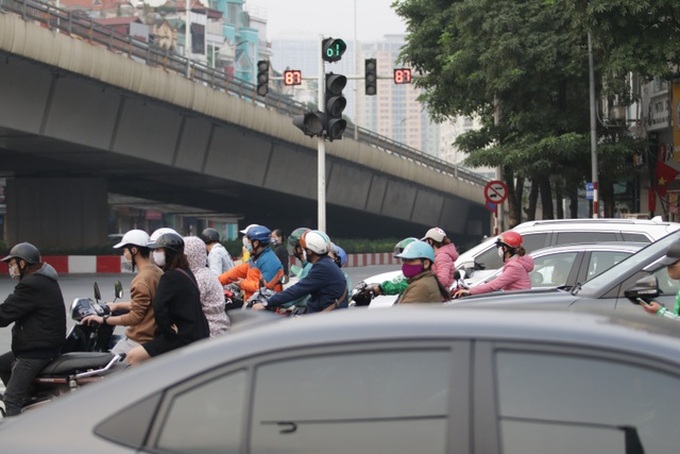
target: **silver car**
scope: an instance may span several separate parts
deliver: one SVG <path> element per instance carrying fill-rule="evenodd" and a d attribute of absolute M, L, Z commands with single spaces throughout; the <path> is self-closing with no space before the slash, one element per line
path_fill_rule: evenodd
<path fill-rule="evenodd" d="M 677 453 L 677 417 L 680 405 L 680 326 L 676 321 L 640 314 L 591 313 L 544 309 L 491 309 L 435 306 L 377 311 L 346 310 L 279 321 L 200 342 L 129 369 L 105 381 L 86 386 L 43 407 L 0 424 L 0 446 L 7 453 L 258 453 L 521 454 L 568 453 Z"/>

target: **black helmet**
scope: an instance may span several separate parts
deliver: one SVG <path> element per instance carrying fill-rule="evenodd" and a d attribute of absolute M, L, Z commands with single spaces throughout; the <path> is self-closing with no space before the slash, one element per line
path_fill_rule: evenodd
<path fill-rule="evenodd" d="M 184 241 L 180 235 L 173 233 L 167 233 L 162 235 L 155 241 L 150 243 L 148 246 L 152 250 L 161 248 L 168 249 L 172 250 L 178 253 L 184 253 Z"/>
<path fill-rule="evenodd" d="M 8 262 L 12 259 L 16 259 L 17 258 L 22 259 L 29 264 L 34 264 L 39 263 L 41 259 L 39 250 L 32 244 L 27 242 L 23 242 L 15 245 L 10 251 L 9 255 L 2 259 L 3 262 Z"/>
<path fill-rule="evenodd" d="M 200 238 L 207 244 L 221 241 L 220 240 L 219 233 L 216 229 L 212 228 L 205 228 L 200 236 Z"/>

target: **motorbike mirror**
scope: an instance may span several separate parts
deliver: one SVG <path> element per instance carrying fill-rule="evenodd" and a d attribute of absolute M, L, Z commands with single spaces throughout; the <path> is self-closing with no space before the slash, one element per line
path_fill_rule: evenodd
<path fill-rule="evenodd" d="M 114 291 L 116 299 L 119 299 L 123 297 L 123 289 L 121 281 L 116 281 L 114 284 Z"/>
<path fill-rule="evenodd" d="M 637 298 L 655 298 L 661 293 L 659 288 L 657 276 L 651 275 L 640 279 L 631 287 L 624 291 L 625 296 L 635 302 Z"/>
<path fill-rule="evenodd" d="M 96 281 L 94 284 L 94 296 L 96 301 L 98 301 L 101 299 L 101 295 L 99 287 Z"/>
<path fill-rule="evenodd" d="M 471 278 L 474 274 L 475 269 L 475 265 L 474 261 L 468 261 L 470 262 L 465 262 L 463 263 L 461 268 L 464 273 L 463 278 Z"/>

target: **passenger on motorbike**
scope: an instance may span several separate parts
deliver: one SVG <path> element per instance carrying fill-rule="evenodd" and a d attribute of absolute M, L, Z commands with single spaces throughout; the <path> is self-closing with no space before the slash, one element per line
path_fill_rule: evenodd
<path fill-rule="evenodd" d="M 427 231 L 425 236 L 420 240 L 426 242 L 432 246 L 435 252 L 435 260 L 432 269 L 441 284 L 448 289 L 454 283 L 455 263 L 459 255 L 453 242 L 447 236 L 444 230 L 438 227 L 433 227 Z"/>
<path fill-rule="evenodd" d="M 351 294 L 352 287 L 351 280 L 350 276 L 342 269 L 345 265 L 348 258 L 346 253 L 343 248 L 332 242 L 331 243 L 331 247 L 329 255 L 340 269 L 341 269 L 346 281 L 347 288 L 348 294 Z"/>
<path fill-rule="evenodd" d="M 63 296 L 57 280 L 58 276 L 56 271 L 51 265 L 42 262 L 39 250 L 31 243 L 23 242 L 14 246 L 2 261 L 9 264 L 9 274 L 17 283 L 13 291 L 0 306 L 0 326 L 5 327 L 13 322 L 11 351 L 0 356 L 0 376 L 6 388 L 3 400 L 7 417 L 18 415 L 28 398 L 32 381 L 46 365 L 59 355 L 66 336 L 66 312 Z"/>
<path fill-rule="evenodd" d="M 229 253 L 226 249 L 220 242 L 219 232 L 213 228 L 205 228 L 200 236 L 200 238 L 206 243 L 207 259 L 207 266 L 218 276 L 234 267 L 234 263 Z"/>
<path fill-rule="evenodd" d="M 408 286 L 408 279 L 402 274 L 390 280 L 370 286 L 370 289 L 376 296 L 381 294 L 386 295 L 402 295 Z M 415 237 L 407 237 L 397 243 L 394 248 L 394 257 L 398 257 L 408 245 L 417 240 Z"/>
<path fill-rule="evenodd" d="M 157 287 L 163 272 L 151 259 L 149 245 L 150 239 L 148 234 L 142 230 L 134 229 L 126 233 L 114 249 L 122 249 L 124 259 L 132 265 L 132 271 L 139 270 L 130 285 L 130 301 L 114 302 L 105 303 L 112 312 L 123 313 L 122 315 L 89 315 L 82 320 L 82 324 L 97 324 L 127 326 L 124 337 L 110 350 L 114 354 L 125 354 L 133 348 L 151 340 L 155 337 L 156 324 L 152 302 L 156 294 Z"/>
<path fill-rule="evenodd" d="M 153 252 L 154 261 L 164 270 L 159 282 L 153 304 L 157 328 L 155 338 L 129 351 L 126 358 L 127 362 L 132 365 L 169 351 L 179 348 L 201 339 L 209 337 L 210 333 L 208 323 L 202 309 L 199 289 L 195 278 L 190 269 L 188 261 L 184 251 L 184 241 L 179 235 L 172 233 L 167 233 L 160 236 L 157 241 L 150 243 L 149 247 Z"/>
<path fill-rule="evenodd" d="M 247 234 L 250 228 L 260 226 L 257 224 L 250 224 L 245 228 L 239 231 L 244 235 L 242 238 L 243 245 L 242 248 L 241 263 L 246 263 L 250 258 L 251 253 L 248 249 L 247 244 L 248 246 L 248 241 Z"/>
<path fill-rule="evenodd" d="M 297 299 L 306 295 L 310 295 L 307 305 L 307 312 L 310 313 L 333 310 L 339 308 L 346 308 L 348 301 L 348 293 L 346 280 L 341 270 L 328 255 L 331 245 L 329 237 L 323 232 L 319 230 L 311 230 L 304 233 L 300 239 L 300 246 L 304 249 L 306 257 L 313 264 L 308 275 L 295 284 L 283 291 L 274 295 L 265 303 L 258 303 L 252 306 L 257 310 L 268 309 L 272 310 L 286 303 Z"/>
<path fill-rule="evenodd" d="M 423 241 L 412 241 L 398 257 L 402 259 L 402 271 L 404 275 L 408 280 L 408 286 L 398 300 L 396 304 L 423 303 L 441 303 L 450 299 L 450 295 L 448 291 L 439 281 L 432 269 L 435 259 L 435 254 L 433 248 L 427 243 Z"/>
<path fill-rule="evenodd" d="M 238 265 L 219 276 L 220 284 L 225 285 L 236 282 L 244 293 L 244 302 L 263 286 L 277 292 L 282 290 L 283 267 L 277 256 L 269 246 L 271 235 L 271 230 L 264 226 L 258 225 L 250 228 L 246 234 L 247 241 L 246 245 L 251 255 L 249 261 Z"/>

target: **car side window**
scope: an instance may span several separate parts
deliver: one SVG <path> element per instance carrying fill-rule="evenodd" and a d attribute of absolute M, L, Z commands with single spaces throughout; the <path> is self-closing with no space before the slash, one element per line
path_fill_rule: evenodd
<path fill-rule="evenodd" d="M 254 378 L 253 407 L 249 445 L 252 452 L 294 452 L 298 454 L 337 453 L 404 452 L 433 453 L 442 454 L 446 451 L 451 363 L 451 352 L 447 349 L 409 349 L 397 351 L 361 352 L 324 355 L 272 362 L 258 367 Z"/>
<path fill-rule="evenodd" d="M 600 242 L 610 242 L 621 241 L 619 234 L 615 232 L 604 232 L 581 231 L 577 232 L 556 232 L 555 245 Z"/>
<path fill-rule="evenodd" d="M 548 233 L 522 233 L 522 244 L 526 251 L 530 253 L 539 249 L 549 246 L 548 241 Z"/>
<path fill-rule="evenodd" d="M 660 290 L 662 295 L 672 296 L 676 294 L 680 288 L 678 282 L 672 279 L 668 275 L 667 267 L 663 267 L 653 273 L 657 277 Z M 672 310 L 672 307 L 668 308 Z"/>
<path fill-rule="evenodd" d="M 164 417 L 163 423 L 156 440 L 152 445 L 156 451 L 190 453 L 237 453 L 241 450 L 245 407 L 247 400 L 246 386 L 248 374 L 245 370 L 241 370 L 206 381 L 191 385 L 188 389 L 177 391 L 170 399 L 169 408 Z"/>
<path fill-rule="evenodd" d="M 645 452 L 649 454 L 673 452 L 677 451 L 677 414 L 680 407 L 680 394 L 660 391 L 677 389 L 680 385 L 680 376 L 615 358 L 599 358 L 586 354 L 538 352 L 499 351 L 495 354 L 498 400 L 498 419 L 501 437 L 501 451 L 505 454 L 527 454 L 557 452 L 595 452 L 599 454 L 624 453 L 626 436 L 638 437 Z"/>
<path fill-rule="evenodd" d="M 631 253 L 615 251 L 593 251 L 590 256 L 587 272 L 587 280 L 599 274 L 630 255 Z"/>
<path fill-rule="evenodd" d="M 560 286 L 565 284 L 578 254 L 578 252 L 561 252 L 563 253 L 547 254 L 534 259 L 534 269 L 530 274 L 533 287 L 553 287 Z"/>

